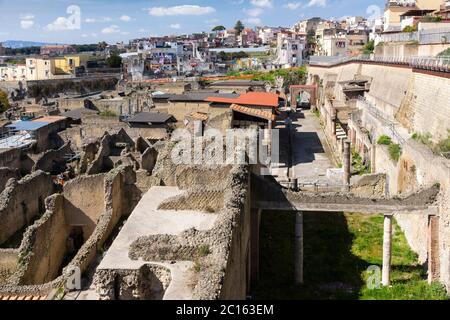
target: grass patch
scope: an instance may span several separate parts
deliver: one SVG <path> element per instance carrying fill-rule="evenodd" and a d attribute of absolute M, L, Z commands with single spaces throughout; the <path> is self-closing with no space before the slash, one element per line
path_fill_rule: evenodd
<path fill-rule="evenodd" d="M 428 285 L 424 268 L 418 264 L 417 256 L 409 247 L 405 237 L 398 225 L 394 222 L 392 257 L 393 270 L 391 276 L 393 287 L 370 290 L 366 287 L 367 269 L 370 265 L 382 266 L 383 215 L 373 216 L 357 214 L 325 213 L 304 213 L 304 244 L 305 260 L 304 271 L 305 283 L 302 287 L 293 285 L 294 271 L 294 244 L 295 216 L 291 213 L 263 212 L 261 225 L 261 248 L 260 281 L 253 292 L 254 298 L 258 300 L 271 299 L 302 300 L 319 299 L 323 300 L 336 299 L 388 300 L 403 299 L 442 300 L 448 298 L 443 287 L 439 284 Z"/>
<path fill-rule="evenodd" d="M 210 254 L 211 254 L 210 246 L 208 245 L 201 245 L 198 249 L 198 253 L 200 257 L 205 257 L 209 255 Z"/>
<path fill-rule="evenodd" d="M 388 148 L 389 154 L 391 159 L 397 162 L 400 158 L 402 152 L 401 147 L 399 144 L 390 144 Z"/>
<path fill-rule="evenodd" d="M 98 114 L 102 117 L 117 117 L 117 115 L 113 112 L 108 110 L 106 111 L 101 112 Z"/>
<path fill-rule="evenodd" d="M 353 174 L 360 175 L 369 174 L 370 172 L 370 166 L 365 164 L 362 158 L 359 153 L 357 153 L 354 149 L 352 152 L 352 162 Z"/>
<path fill-rule="evenodd" d="M 380 136 L 377 142 L 380 145 L 388 145 L 392 144 L 392 140 L 391 137 L 390 137 L 386 135 L 381 135 L 383 136 Z"/>

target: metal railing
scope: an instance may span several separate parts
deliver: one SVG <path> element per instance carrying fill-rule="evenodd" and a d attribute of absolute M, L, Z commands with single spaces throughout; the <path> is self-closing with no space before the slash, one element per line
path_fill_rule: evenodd
<path fill-rule="evenodd" d="M 375 105 L 364 98 L 364 97 L 361 96 L 357 99 L 364 105 L 364 109 L 368 111 L 371 115 L 378 119 L 381 122 L 387 127 L 388 127 L 392 135 L 399 144 L 404 144 L 406 141 L 402 136 L 397 130 L 396 128 L 398 124 L 391 120 L 384 114 L 378 109 L 377 109 Z"/>
<path fill-rule="evenodd" d="M 372 57 L 367 56 L 349 57 L 326 57 L 312 56 L 310 59 L 310 65 L 331 66 L 343 63 L 355 61 L 356 62 L 375 62 L 389 64 L 393 64 L 410 66 L 412 68 L 450 73 L 450 56 L 431 57 L 423 56 L 401 57 Z"/>

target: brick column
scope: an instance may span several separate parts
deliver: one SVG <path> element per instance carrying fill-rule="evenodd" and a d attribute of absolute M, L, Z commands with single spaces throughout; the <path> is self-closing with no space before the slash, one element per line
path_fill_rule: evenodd
<path fill-rule="evenodd" d="M 392 237 L 392 223 L 393 215 L 385 215 L 384 220 L 384 226 L 383 249 L 383 255 L 382 278 L 382 286 L 389 286 L 390 284 L 391 261 L 391 255 L 392 243 L 391 245 Z"/>
<path fill-rule="evenodd" d="M 304 283 L 304 271 L 303 267 L 304 263 L 303 236 L 304 232 L 303 223 L 303 212 L 296 212 L 295 233 L 295 255 L 294 260 L 295 258 L 295 284 L 300 285 Z"/>

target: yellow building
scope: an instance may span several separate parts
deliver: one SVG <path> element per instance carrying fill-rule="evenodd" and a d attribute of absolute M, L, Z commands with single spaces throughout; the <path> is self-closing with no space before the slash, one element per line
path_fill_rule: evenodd
<path fill-rule="evenodd" d="M 440 7 L 444 2 L 444 0 L 421 0 L 411 1 L 407 2 L 398 0 L 389 0 L 386 4 L 384 15 L 384 31 L 400 31 L 401 27 L 401 15 L 411 10 L 430 10 L 439 11 Z"/>
<path fill-rule="evenodd" d="M 67 56 L 55 58 L 53 58 L 54 62 L 55 74 L 75 74 L 75 69 L 81 65 L 81 60 L 79 56 L 74 56 L 70 55 L 72 56 Z"/>

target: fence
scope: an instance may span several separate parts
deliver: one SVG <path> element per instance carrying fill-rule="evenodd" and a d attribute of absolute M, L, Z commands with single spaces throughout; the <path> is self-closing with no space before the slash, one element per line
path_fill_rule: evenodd
<path fill-rule="evenodd" d="M 424 56 L 420 57 L 415 56 L 411 57 L 374 57 L 372 58 L 368 56 L 348 57 L 340 57 L 342 56 L 331 57 L 311 56 L 310 59 L 310 65 L 327 66 L 331 66 L 343 63 L 355 61 L 356 62 L 375 62 L 389 64 L 397 64 L 410 66 L 412 68 L 450 73 L 450 56 L 432 57 L 428 57 Z"/>
<path fill-rule="evenodd" d="M 360 96 L 358 99 L 364 106 L 364 109 L 368 111 L 371 115 L 378 119 L 381 122 L 387 127 L 388 127 L 392 135 L 399 144 L 404 144 L 406 141 L 402 136 L 397 130 L 396 128 L 397 124 L 386 116 L 378 109 L 371 103 L 365 99 L 366 98 Z"/>

